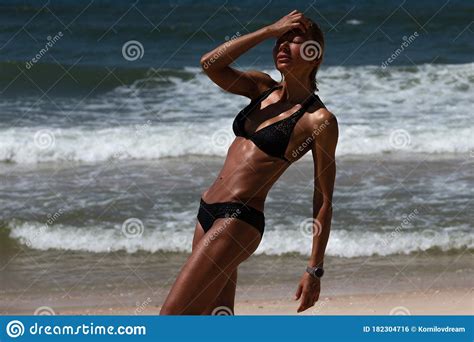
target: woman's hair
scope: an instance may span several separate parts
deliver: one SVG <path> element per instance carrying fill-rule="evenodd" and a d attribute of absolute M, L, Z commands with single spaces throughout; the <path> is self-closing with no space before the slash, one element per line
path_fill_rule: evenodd
<path fill-rule="evenodd" d="M 310 74 L 310 79 L 312 88 L 314 91 L 318 91 L 317 84 L 316 74 L 322 62 L 325 49 L 325 46 L 324 35 L 320 27 L 317 23 L 312 20 L 308 18 L 310 22 L 310 26 L 309 30 L 311 38 L 315 41 L 320 45 L 322 50 L 320 56 L 320 63 L 314 68 Z"/>

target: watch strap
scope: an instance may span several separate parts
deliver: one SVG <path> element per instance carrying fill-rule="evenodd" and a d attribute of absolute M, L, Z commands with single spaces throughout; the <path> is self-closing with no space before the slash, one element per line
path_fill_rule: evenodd
<path fill-rule="evenodd" d="M 323 270 L 322 268 L 317 266 L 316 267 L 312 267 L 308 266 L 307 265 L 306 270 L 313 278 L 319 279 L 323 276 L 324 272 L 324 268 Z M 320 277 L 316 276 L 315 272 L 317 269 L 321 269 L 323 273 Z"/>

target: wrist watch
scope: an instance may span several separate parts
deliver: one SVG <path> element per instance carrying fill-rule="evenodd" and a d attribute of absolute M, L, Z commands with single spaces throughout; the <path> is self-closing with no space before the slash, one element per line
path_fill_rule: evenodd
<path fill-rule="evenodd" d="M 314 278 L 318 279 L 322 277 L 323 277 L 324 271 L 325 270 L 321 267 L 317 267 L 319 266 L 313 267 L 307 266 L 306 268 L 306 272 L 307 272 Z"/>

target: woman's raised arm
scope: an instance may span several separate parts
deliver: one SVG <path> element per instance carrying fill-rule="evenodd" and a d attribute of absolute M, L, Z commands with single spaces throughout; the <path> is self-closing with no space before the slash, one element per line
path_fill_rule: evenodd
<path fill-rule="evenodd" d="M 245 96 L 254 99 L 263 91 L 274 85 L 275 81 L 267 74 L 258 70 L 242 71 L 238 70 L 230 66 L 237 58 L 256 45 L 269 38 L 274 38 L 278 37 L 290 29 L 299 28 L 306 31 L 306 23 L 303 14 L 295 10 L 290 13 L 271 25 L 266 26 L 256 31 L 241 36 L 237 35 L 201 57 L 200 63 L 204 71 L 212 81 L 223 89 L 232 93 Z"/>

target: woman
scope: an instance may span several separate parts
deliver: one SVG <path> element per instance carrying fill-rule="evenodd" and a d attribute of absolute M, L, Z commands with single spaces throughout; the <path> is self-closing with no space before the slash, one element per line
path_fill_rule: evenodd
<path fill-rule="evenodd" d="M 229 148 L 225 162 L 217 179 L 202 195 L 194 236 L 192 254 L 184 265 L 162 307 L 160 315 L 233 314 L 238 265 L 245 260 L 257 249 L 264 232 L 265 220 L 263 212 L 266 195 L 281 174 L 294 162 L 311 149 L 314 162 L 313 231 L 313 248 L 306 268 L 302 265 L 303 274 L 296 290 L 295 300 L 302 298 L 297 312 L 301 312 L 314 305 L 319 296 L 324 255 L 329 235 L 332 212 L 331 204 L 335 177 L 335 152 L 338 136 L 338 125 L 335 116 L 329 112 L 314 91 L 317 90 L 315 76 L 322 59 L 324 44 L 323 34 L 317 25 L 296 9 L 273 24 L 225 43 L 201 57 L 201 64 L 208 77 L 226 91 L 248 97 L 252 102 L 235 117 L 233 128 L 236 137 Z M 268 74 L 258 71 L 240 71 L 228 66 L 246 51 L 268 38 L 277 38 L 273 51 L 275 65 L 282 75 L 282 82 L 276 82 Z"/>

